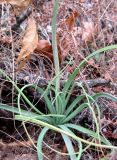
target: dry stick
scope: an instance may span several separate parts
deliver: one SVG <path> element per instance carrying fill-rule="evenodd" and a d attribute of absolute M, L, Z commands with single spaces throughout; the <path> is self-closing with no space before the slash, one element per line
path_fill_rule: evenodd
<path fill-rule="evenodd" d="M 80 83 L 84 86 L 86 86 L 86 82 L 87 84 L 90 88 L 97 86 L 100 86 L 109 84 L 110 82 L 110 80 L 106 80 L 101 78 L 96 78 L 98 79 L 91 79 L 83 81 L 84 80 L 75 80 L 74 83 Z M 44 86 L 44 83 L 46 85 L 49 83 L 44 79 L 40 79 L 38 85 L 42 85 L 42 81 Z M 65 82 L 67 82 L 67 80 L 61 80 L 60 83 L 62 85 L 64 85 Z"/>
<path fill-rule="evenodd" d="M 83 81 L 84 80 L 75 80 L 74 83 L 80 83 L 84 86 L 86 86 L 86 82 L 88 86 L 88 87 L 93 88 L 91 87 L 100 86 L 107 85 L 108 84 L 113 85 L 116 87 L 117 85 L 116 83 L 112 84 L 111 83 L 111 82 L 112 81 L 101 78 L 98 78 L 96 79 L 91 79 Z M 38 86 L 42 87 L 46 86 L 45 87 L 49 84 L 50 81 L 49 81 L 44 78 L 40 78 L 38 81 Z M 62 87 L 66 81 L 67 83 L 67 80 L 61 80 L 60 83 Z M 0 80 L 2 80 L 2 81 L 6 79 L 2 76 L 0 76 Z M 24 79 L 20 79 L 18 81 L 22 80 Z M 27 83 L 31 83 L 29 82 L 27 81 Z"/>

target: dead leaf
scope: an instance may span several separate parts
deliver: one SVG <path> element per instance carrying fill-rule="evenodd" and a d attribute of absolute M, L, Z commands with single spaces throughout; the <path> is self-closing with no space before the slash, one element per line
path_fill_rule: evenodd
<path fill-rule="evenodd" d="M 39 49 L 42 50 L 47 47 L 50 47 L 52 45 L 46 40 L 39 40 L 38 44 L 36 49 L 39 50 Z"/>
<path fill-rule="evenodd" d="M 32 0 L 0 0 L 0 3 L 7 3 L 12 5 L 14 10 L 17 15 L 20 13 L 21 13 L 21 11 L 25 10 L 31 3 L 32 5 Z"/>
<path fill-rule="evenodd" d="M 28 57 L 31 55 L 36 48 L 38 43 L 38 35 L 37 33 L 35 19 L 32 17 L 31 16 L 28 20 L 27 28 L 25 34 L 23 38 L 21 51 L 20 51 L 19 55 L 17 59 L 17 63 L 21 61 L 25 61 L 27 58 Z"/>
<path fill-rule="evenodd" d="M 46 40 L 39 40 L 37 47 L 35 50 L 36 54 L 39 54 L 45 56 L 47 58 L 49 58 L 53 63 L 53 56 L 52 45 Z M 61 52 L 61 50 L 59 46 L 58 47 L 58 51 L 60 63 L 62 61 Z"/>
<path fill-rule="evenodd" d="M 19 7 L 24 7 L 25 6 L 26 7 L 33 2 L 31 1 L 33 0 L 5 0 L 5 2 L 12 4 L 10 5 L 15 5 Z"/>
<path fill-rule="evenodd" d="M 87 43 L 93 42 L 92 41 L 96 31 L 95 28 L 94 23 L 92 22 L 83 22 L 83 28 L 84 26 L 82 34 L 82 40 L 86 42 Z"/>
<path fill-rule="evenodd" d="M 77 11 L 73 11 L 71 14 L 65 21 L 66 26 L 68 31 L 71 32 L 72 32 L 75 22 L 76 18 L 80 16 L 78 12 Z"/>

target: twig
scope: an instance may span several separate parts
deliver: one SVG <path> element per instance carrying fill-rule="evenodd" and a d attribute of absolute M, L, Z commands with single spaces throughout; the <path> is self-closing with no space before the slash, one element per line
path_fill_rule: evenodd
<path fill-rule="evenodd" d="M 84 86 L 86 86 L 86 82 L 88 86 L 88 87 L 92 88 L 93 87 L 100 86 L 109 85 L 117 87 L 117 85 L 115 82 L 114 84 L 110 82 L 112 81 L 101 78 L 96 78 L 98 79 L 94 79 L 84 80 L 86 81 L 82 80 L 75 80 L 74 83 L 79 83 L 83 85 Z M 38 81 L 38 84 L 37 85 L 41 87 L 46 87 L 49 83 L 49 81 L 48 80 L 44 78 L 40 78 Z M 63 86 L 66 81 L 67 83 L 67 80 L 60 80 L 61 87 L 62 86 Z M 0 76 L 0 80 L 2 81 L 6 79 L 2 76 Z M 23 80 L 23 79 L 19 78 L 18 82 L 21 83 L 19 82 Z M 31 83 L 28 81 L 24 80 L 24 81 L 28 83 Z"/>

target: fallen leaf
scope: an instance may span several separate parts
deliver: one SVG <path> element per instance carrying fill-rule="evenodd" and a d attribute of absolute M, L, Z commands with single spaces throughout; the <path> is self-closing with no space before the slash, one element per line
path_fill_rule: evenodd
<path fill-rule="evenodd" d="M 38 49 L 42 50 L 47 47 L 51 47 L 51 44 L 47 41 L 49 40 L 39 40 L 36 50 L 40 50 Z"/>
<path fill-rule="evenodd" d="M 84 41 L 87 43 L 93 42 L 92 41 L 96 31 L 95 27 L 93 22 L 83 22 L 83 26 L 82 39 Z"/>
<path fill-rule="evenodd" d="M 15 5 L 19 7 L 24 7 L 25 6 L 26 7 L 33 2 L 31 1 L 33 0 L 5 0 L 5 2 L 12 4 L 10 5 Z"/>
<path fill-rule="evenodd" d="M 39 40 L 37 47 L 35 50 L 36 54 L 39 54 L 45 56 L 47 58 L 49 58 L 53 63 L 53 56 L 52 45 L 46 40 Z M 59 46 L 58 47 L 58 51 L 60 63 L 62 61 L 61 52 L 61 50 Z"/>
<path fill-rule="evenodd" d="M 76 18 L 80 16 L 78 12 L 77 11 L 73 11 L 71 14 L 65 21 L 66 26 L 68 31 L 71 32 L 73 29 L 75 22 Z"/>
<path fill-rule="evenodd" d="M 32 5 L 32 0 L 0 0 L 0 3 L 7 3 L 12 5 L 14 10 L 15 10 L 16 15 L 17 14 L 21 13 L 21 11 L 25 10 L 31 3 Z"/>
<path fill-rule="evenodd" d="M 27 57 L 29 57 L 33 52 L 36 48 L 38 43 L 38 35 L 37 33 L 35 19 L 33 17 L 29 17 L 27 26 L 25 34 L 22 41 L 22 46 L 21 50 L 17 59 L 17 63 L 21 61 L 26 61 Z"/>

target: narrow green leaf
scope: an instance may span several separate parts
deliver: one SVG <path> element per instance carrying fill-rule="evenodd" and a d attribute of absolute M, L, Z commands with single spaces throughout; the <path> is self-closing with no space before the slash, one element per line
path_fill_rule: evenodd
<path fill-rule="evenodd" d="M 79 95 L 70 105 L 67 109 L 65 113 L 66 116 L 70 114 L 69 113 L 73 111 L 73 110 L 79 102 L 80 101 L 86 96 L 83 95 Z"/>
<path fill-rule="evenodd" d="M 62 98 L 63 94 L 61 94 L 63 93 L 59 94 L 57 98 L 58 98 L 58 105 L 59 107 L 58 114 L 64 114 L 64 99 Z"/>
<path fill-rule="evenodd" d="M 31 108 L 35 110 L 37 113 L 42 114 L 44 113 L 41 112 L 36 108 L 34 106 L 25 95 L 24 93 L 23 95 L 23 91 L 22 93 L 19 87 L 18 87 L 14 81 L 12 81 L 12 80 L 1 68 L 0 70 L 0 74 L 1 74 L 6 77 L 9 81 L 10 82 L 11 82 L 13 86 L 14 86 L 18 93 L 22 94 L 21 95 Z"/>
<path fill-rule="evenodd" d="M 78 143 L 79 152 L 77 153 L 75 153 L 74 149 L 73 148 L 73 153 L 72 154 L 76 155 L 77 154 L 78 154 L 78 157 L 75 159 L 80 160 L 82 153 L 83 152 L 82 145 L 81 141 L 77 141 Z M 73 135 L 76 135 L 67 127 L 65 126 L 67 125 L 60 125 L 60 129 L 61 128 L 69 133 Z M 73 146 L 71 142 L 72 148 Z M 70 139 L 68 136 L 67 137 Z M 66 143 L 66 145 L 67 145 L 67 144 Z M 76 157 L 77 156 L 75 156 L 75 157 Z"/>
<path fill-rule="evenodd" d="M 40 133 L 38 137 L 37 144 L 37 148 L 38 160 L 43 160 L 44 155 L 42 151 L 42 148 L 43 140 L 45 136 L 45 135 L 49 129 L 50 128 L 44 127 Z"/>
<path fill-rule="evenodd" d="M 55 108 L 52 103 L 50 99 L 49 100 L 47 93 L 48 95 L 48 91 L 46 89 L 46 92 L 41 88 L 37 86 L 33 85 L 31 86 L 37 90 L 37 92 L 41 93 L 43 99 L 44 96 L 44 99 L 51 114 L 52 112 L 52 114 L 56 113 L 55 110 Z"/>
<path fill-rule="evenodd" d="M 64 87 L 63 90 L 65 94 L 66 92 L 66 95 L 68 91 L 75 78 L 79 72 L 81 68 L 85 65 L 86 62 L 97 54 L 103 53 L 103 52 L 115 49 L 117 49 L 117 45 L 110 45 L 112 46 L 108 46 L 100 49 L 92 53 L 84 59 L 74 71 L 69 77 L 68 81 L 66 82 Z"/>
<path fill-rule="evenodd" d="M 70 139 L 67 135 L 61 133 L 62 136 L 66 145 L 69 155 L 71 160 L 77 160 L 73 146 L 73 145 Z"/>
<path fill-rule="evenodd" d="M 87 103 L 83 103 L 75 109 L 72 113 L 65 118 L 64 117 L 63 123 L 67 123 L 68 122 L 72 119 L 85 108 L 89 106 L 88 105 Z"/>
<path fill-rule="evenodd" d="M 1 104 L 0 105 L 0 109 L 1 109 L 15 113 L 20 115 L 29 117 L 38 119 L 46 121 L 46 122 L 50 122 L 50 117 L 48 118 L 44 117 L 44 115 L 40 115 L 32 112 L 31 111 L 27 111 L 22 109 L 19 111 L 19 109 L 15 107 L 7 105 Z"/>
<path fill-rule="evenodd" d="M 105 148 L 112 149 L 116 149 L 117 151 L 117 146 L 114 146 L 110 144 L 111 145 L 104 145 L 96 143 L 91 142 L 87 140 L 81 138 L 75 135 L 71 134 L 70 133 L 63 130 L 58 127 L 45 122 L 40 120 L 34 119 L 29 118 L 31 117 L 21 116 L 16 115 L 15 117 L 16 119 L 21 121 L 32 122 L 32 123 L 46 127 L 48 127 L 48 128 L 60 133 L 66 134 L 67 135 L 74 139 L 74 140 L 83 142 L 83 143 L 97 147 Z"/>
<path fill-rule="evenodd" d="M 64 124 L 68 127 L 74 129 L 80 132 L 84 133 L 97 139 L 98 139 L 98 137 L 97 133 L 94 132 L 86 128 L 79 125 L 72 124 L 68 123 L 69 124 Z M 103 137 L 101 136 L 100 135 L 101 142 L 102 142 L 108 145 L 111 145 L 111 143 Z"/>
<path fill-rule="evenodd" d="M 59 6 L 59 1 L 61 0 L 55 0 L 54 6 L 53 9 L 52 24 L 52 43 L 53 55 L 54 61 L 55 71 L 56 79 L 55 84 L 56 82 L 55 87 L 56 91 L 54 92 L 57 94 L 59 90 L 60 84 L 60 74 L 58 73 L 60 73 L 59 58 L 57 45 L 56 32 L 56 25 L 57 17 Z"/>
<path fill-rule="evenodd" d="M 113 101 L 117 102 L 117 97 L 114 96 L 108 93 L 97 93 L 91 97 L 96 100 L 97 99 L 101 97 L 107 98 Z"/>
<path fill-rule="evenodd" d="M 67 91 L 67 93 L 64 93 L 64 90 L 61 91 L 63 92 L 65 101 L 64 106 L 64 111 L 66 109 L 68 102 L 70 98 L 72 92 L 75 85 L 74 83 L 73 83 L 70 89 L 70 90 Z M 66 96 L 66 97 L 65 98 L 65 96 Z"/>
<path fill-rule="evenodd" d="M 42 98 L 44 98 L 45 101 L 49 111 L 50 111 L 51 114 L 54 114 L 55 113 L 55 109 L 52 103 L 50 100 L 47 95 L 48 93 L 47 90 L 45 91 L 41 88 L 33 84 L 29 84 L 22 87 L 21 90 L 22 93 L 24 89 L 28 88 L 28 87 L 31 87 L 34 88 L 36 91 L 42 95 Z M 18 99 L 20 99 L 20 95 L 21 95 L 21 93 L 19 93 L 18 97 L 19 96 Z M 33 106 L 34 106 L 34 105 Z M 34 108 L 34 107 L 33 108 Z"/>

